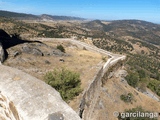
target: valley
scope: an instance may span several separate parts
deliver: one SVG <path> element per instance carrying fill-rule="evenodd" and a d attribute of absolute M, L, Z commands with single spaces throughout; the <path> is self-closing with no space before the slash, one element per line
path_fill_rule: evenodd
<path fill-rule="evenodd" d="M 55 70 L 53 69 L 66 68 L 80 74 L 81 85 L 82 92 L 71 100 L 67 101 L 67 103 L 83 120 L 120 120 L 120 118 L 113 116 L 114 110 L 120 113 L 130 109 L 140 107 L 145 111 L 156 112 L 160 111 L 160 65 L 160 25 L 144 21 L 136 20 L 126 20 L 110 21 L 94 20 L 92 21 L 78 18 L 58 17 L 43 15 L 43 19 L 31 16 L 21 16 L 21 18 L 17 17 L 0 17 L 0 40 L 6 51 L 6 55 L 5 60 L 2 64 L 10 67 L 15 68 L 39 79 L 39 80 L 45 82 L 44 77 L 46 73 Z M 56 47 L 61 45 L 64 48 L 65 52 Z M 6 31 L 5 36 L 3 36 Z M 155 100 L 153 97 L 154 94 Z"/>

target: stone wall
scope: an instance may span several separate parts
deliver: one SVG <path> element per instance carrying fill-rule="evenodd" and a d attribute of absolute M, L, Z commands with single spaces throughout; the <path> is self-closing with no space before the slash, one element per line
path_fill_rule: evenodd
<path fill-rule="evenodd" d="M 102 65 L 101 67 L 92 81 L 87 89 L 88 90 L 85 90 L 82 96 L 82 97 L 79 108 L 79 116 L 84 120 L 91 120 L 92 115 L 95 108 L 96 103 L 99 96 L 99 94 L 101 90 L 102 84 L 103 80 L 107 79 L 108 76 L 110 71 L 107 70 L 112 69 L 112 67 L 116 67 L 117 69 L 116 64 L 120 65 L 121 63 L 125 58 L 126 57 L 120 57 L 117 59 L 110 58 L 103 67 Z"/>
<path fill-rule="evenodd" d="M 92 108 L 94 108 L 95 103 L 96 105 L 97 99 L 101 85 L 102 82 L 101 81 L 102 76 L 103 68 L 101 67 L 98 72 L 95 76 L 91 83 L 90 84 L 87 90 L 83 92 L 85 93 L 83 95 L 82 97 L 79 109 L 79 116 L 85 120 L 89 120 L 89 115 L 91 115 L 90 111 L 91 112 L 92 112 Z"/>

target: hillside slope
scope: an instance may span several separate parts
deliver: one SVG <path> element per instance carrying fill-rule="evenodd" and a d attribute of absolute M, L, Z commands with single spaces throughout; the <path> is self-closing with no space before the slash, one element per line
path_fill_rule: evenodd
<path fill-rule="evenodd" d="M 120 68 L 118 69 L 111 74 L 113 75 L 111 78 L 107 79 L 100 92 L 99 98 L 98 98 L 95 109 L 94 108 L 94 113 L 92 113 L 92 115 L 91 119 L 94 120 L 120 120 L 122 119 L 118 119 L 115 113 L 123 113 L 127 110 L 134 108 L 140 107 L 145 111 L 154 112 L 158 113 L 160 110 L 160 103 L 157 101 L 140 92 L 133 88 L 129 85 L 127 83 L 121 75 L 120 71 L 121 72 L 125 70 L 122 68 Z M 126 97 L 129 93 L 131 96 L 131 101 L 123 101 L 121 97 L 122 95 L 126 95 Z M 158 120 L 160 119 L 156 118 L 154 119 L 158 119 Z M 146 120 L 148 119 L 147 117 Z M 126 117 L 125 119 L 127 119 Z"/>
<path fill-rule="evenodd" d="M 146 42 L 158 45 L 160 45 L 160 25 L 149 22 L 138 20 L 122 20 L 110 22 L 109 24 L 104 24 L 102 21 L 98 20 L 94 20 L 96 21 L 91 21 L 87 23 L 84 24 L 85 27 L 91 29 L 100 30 L 106 32 L 107 35 L 114 38 L 115 39 L 120 39 L 124 40 L 128 39 L 128 40 L 132 39 L 146 41 Z"/>

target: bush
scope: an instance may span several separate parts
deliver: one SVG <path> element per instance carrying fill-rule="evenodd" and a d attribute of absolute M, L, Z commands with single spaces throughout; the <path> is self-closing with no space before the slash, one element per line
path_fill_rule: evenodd
<path fill-rule="evenodd" d="M 63 46 L 62 45 L 58 45 L 57 48 L 58 49 L 62 52 L 66 53 L 65 52 L 65 50 Z"/>
<path fill-rule="evenodd" d="M 120 99 L 124 101 L 125 102 L 131 102 L 133 99 L 133 94 L 132 93 L 128 93 L 127 95 L 122 94 L 120 97 Z"/>
<path fill-rule="evenodd" d="M 106 56 L 102 56 L 103 63 L 104 62 L 108 61 L 107 60 Z"/>
<path fill-rule="evenodd" d="M 59 92 L 60 92 L 62 98 L 67 102 L 67 101 L 72 99 L 76 96 L 78 96 L 81 91 L 82 91 L 80 87 L 81 82 L 80 79 L 80 75 L 77 73 L 63 68 L 61 69 L 56 69 L 53 71 L 47 73 L 44 78 L 46 83 L 50 85 L 54 88 Z"/>

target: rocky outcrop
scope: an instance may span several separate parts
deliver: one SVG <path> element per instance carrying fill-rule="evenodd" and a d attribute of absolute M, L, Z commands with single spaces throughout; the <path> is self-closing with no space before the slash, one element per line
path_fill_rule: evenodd
<path fill-rule="evenodd" d="M 0 61 L 1 63 L 4 62 L 5 58 L 5 54 L 2 44 L 0 42 Z"/>
<path fill-rule="evenodd" d="M 40 49 L 36 48 L 35 47 L 37 46 L 33 47 L 35 46 L 30 47 L 29 44 L 29 43 L 25 44 L 22 48 L 22 52 L 35 55 L 39 56 L 43 56 L 43 54 Z"/>
<path fill-rule="evenodd" d="M 57 91 L 42 81 L 35 78 L 31 76 L 16 69 L 1 65 L 0 66 L 0 89 L 1 93 L 0 100 L 0 117 L 6 120 L 7 120 L 5 117 L 8 117 L 8 120 L 81 120 L 77 113 L 70 108 L 62 99 Z"/>
<path fill-rule="evenodd" d="M 63 52 L 62 52 L 59 50 L 55 48 L 49 46 L 42 43 L 38 43 L 34 42 L 36 43 L 25 43 L 22 45 L 21 52 L 23 53 L 32 54 L 38 56 L 67 56 L 67 54 Z"/>

